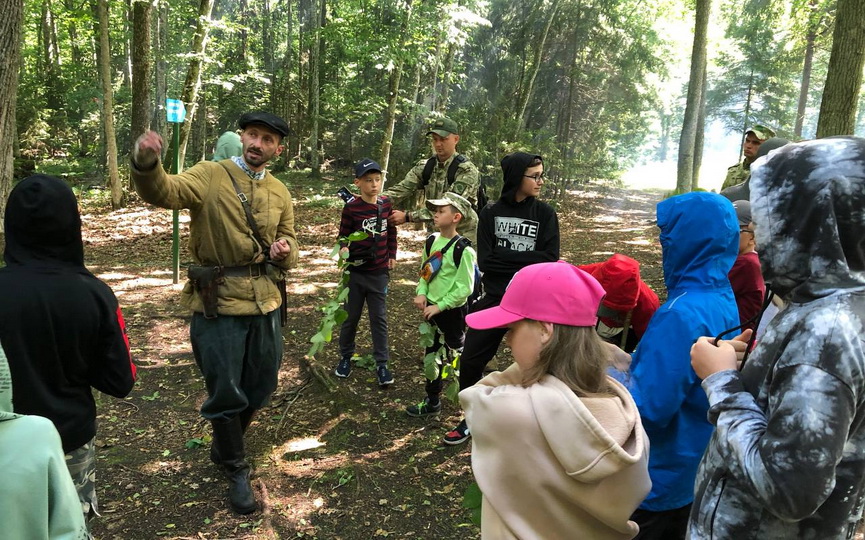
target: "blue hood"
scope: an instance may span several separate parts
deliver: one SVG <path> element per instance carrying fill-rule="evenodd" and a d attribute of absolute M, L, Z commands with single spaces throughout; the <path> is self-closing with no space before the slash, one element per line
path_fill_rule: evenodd
<path fill-rule="evenodd" d="M 692 192 L 667 199 L 657 204 L 657 222 L 660 229 L 665 284 L 670 295 L 675 291 L 694 289 L 712 289 L 722 287 L 729 287 L 728 274 L 738 256 L 739 228 L 732 203 L 721 195 L 705 192 Z"/>

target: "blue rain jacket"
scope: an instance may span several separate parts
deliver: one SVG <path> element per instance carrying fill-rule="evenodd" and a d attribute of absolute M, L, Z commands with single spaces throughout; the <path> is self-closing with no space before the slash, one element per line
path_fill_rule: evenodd
<path fill-rule="evenodd" d="M 667 300 L 654 315 L 633 357 L 629 385 L 640 412 L 650 443 L 649 470 L 653 488 L 640 508 L 651 511 L 662 511 L 680 508 L 692 502 L 697 468 L 713 430 L 707 419 L 708 402 L 699 379 L 690 365 L 690 349 L 699 336 L 714 335 L 739 325 L 737 306 L 727 276 L 738 254 L 739 228 L 732 203 L 720 195 L 704 192 L 694 192 L 670 198 L 657 204 L 657 222 L 660 229 L 665 283 L 668 291 Z"/>

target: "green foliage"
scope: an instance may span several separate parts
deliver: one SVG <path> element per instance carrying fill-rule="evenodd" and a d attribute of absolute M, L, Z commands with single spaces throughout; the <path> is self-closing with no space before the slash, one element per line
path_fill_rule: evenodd
<path fill-rule="evenodd" d="M 463 508 L 471 510 L 471 522 L 479 527 L 481 523 L 481 512 L 483 495 L 477 483 L 473 482 L 466 490 L 463 496 Z"/>
<path fill-rule="evenodd" d="M 354 264 L 348 260 L 348 247 L 351 242 L 359 241 L 368 237 L 367 233 L 360 231 L 356 231 L 348 236 L 339 238 L 337 242 L 332 249 L 330 257 L 336 261 L 341 276 L 336 289 L 332 298 L 319 308 L 323 313 L 317 332 L 310 339 L 311 346 L 307 354 L 309 357 L 313 357 L 323 349 L 326 343 L 332 342 L 334 328 L 342 324 L 346 319 L 348 314 L 342 307 L 348 296 L 349 292 L 348 286 L 349 272 L 348 267 Z"/>
<path fill-rule="evenodd" d="M 437 379 L 440 371 L 443 381 L 451 380 L 443 396 L 454 403 L 458 402 L 459 385 L 457 381 L 459 374 L 459 355 L 454 355 L 453 359 L 449 361 L 449 350 L 446 345 L 442 344 L 437 351 L 426 354 L 423 359 L 425 377 L 431 381 Z M 419 325 L 419 342 L 422 348 L 426 349 L 433 346 L 435 342 L 435 326 L 425 321 Z"/>

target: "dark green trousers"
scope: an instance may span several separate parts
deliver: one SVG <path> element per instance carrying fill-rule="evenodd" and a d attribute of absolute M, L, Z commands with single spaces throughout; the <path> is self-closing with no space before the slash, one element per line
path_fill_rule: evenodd
<path fill-rule="evenodd" d="M 190 328 L 190 338 L 195 360 L 205 379 L 208 396 L 201 409 L 202 416 L 209 420 L 229 420 L 248 408 L 256 410 L 266 404 L 272 392 L 276 389 L 283 351 L 283 344 L 278 309 L 265 315 L 249 316 L 232 316 L 220 315 L 214 319 L 206 319 L 202 313 L 194 312 Z"/>

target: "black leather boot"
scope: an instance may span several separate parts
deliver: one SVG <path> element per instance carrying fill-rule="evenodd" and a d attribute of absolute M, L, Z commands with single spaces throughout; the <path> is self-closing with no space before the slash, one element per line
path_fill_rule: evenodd
<path fill-rule="evenodd" d="M 250 483 L 250 468 L 245 459 L 243 443 L 243 431 L 239 416 L 227 421 L 212 421 L 214 445 L 221 460 L 220 464 L 224 470 L 229 483 L 229 501 L 232 509 L 239 514 L 247 514 L 257 510 L 257 504 Z"/>
<path fill-rule="evenodd" d="M 242 432 L 245 434 L 249 426 L 257 411 L 256 409 L 247 408 L 238 415 L 241 425 Z M 214 464 L 221 465 L 221 460 L 217 446 L 215 442 L 215 436 L 210 447 L 210 459 Z"/>

